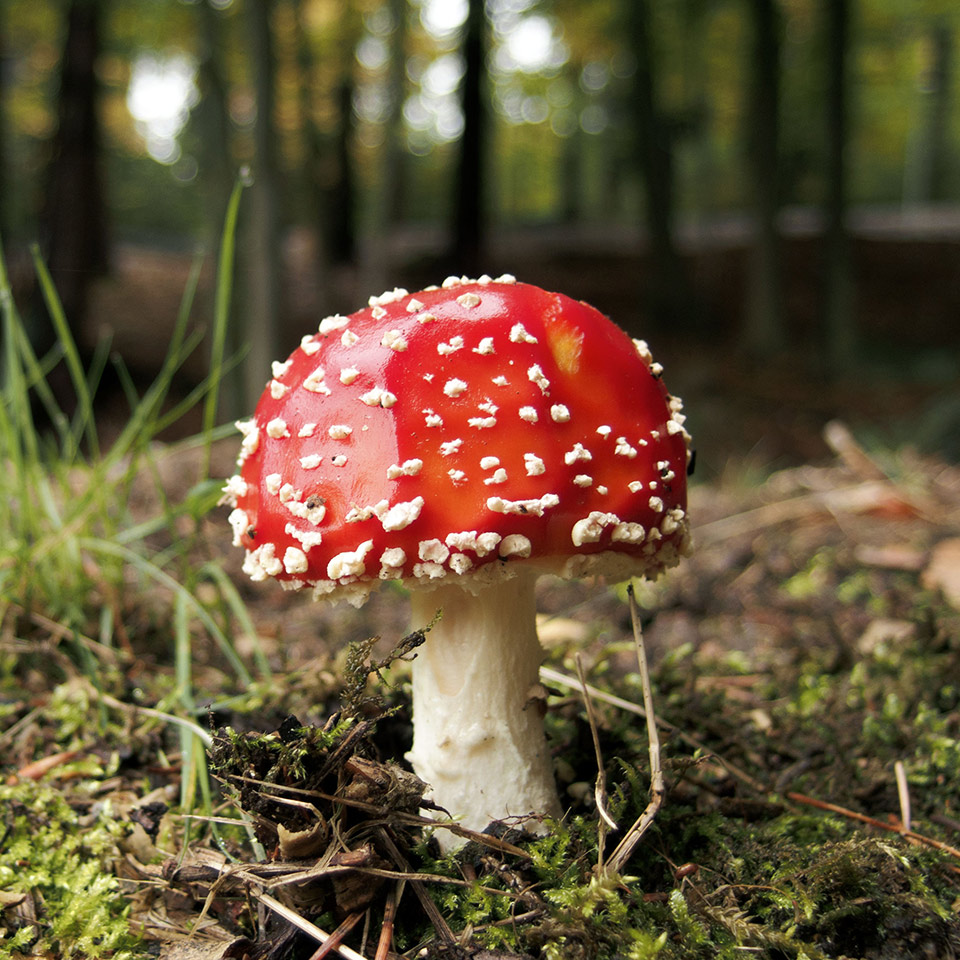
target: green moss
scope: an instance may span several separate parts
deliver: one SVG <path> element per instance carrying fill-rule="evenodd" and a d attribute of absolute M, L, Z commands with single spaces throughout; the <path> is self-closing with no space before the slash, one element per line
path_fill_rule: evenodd
<path fill-rule="evenodd" d="M 531 857 L 527 863 L 464 852 L 459 859 L 488 865 L 477 879 L 487 889 L 513 878 L 513 887 L 534 890 L 543 916 L 510 932 L 488 925 L 500 918 L 510 900 L 474 890 L 443 890 L 436 898 L 454 932 L 474 928 L 474 940 L 489 949 L 508 948 L 542 958 L 658 958 L 662 960 L 737 960 L 745 955 L 803 960 L 849 957 L 952 955 L 960 949 L 960 920 L 954 907 L 960 888 L 943 854 L 891 834 L 871 832 L 850 819 L 784 803 L 780 798 L 752 798 L 714 779 L 721 795 L 702 788 L 718 775 L 709 758 L 685 756 L 682 743 L 670 743 L 676 755 L 663 758 L 673 790 L 621 878 L 598 873 L 597 823 L 594 815 L 580 812 L 554 827 L 547 836 L 521 842 Z M 952 720 L 918 702 L 894 707 L 878 700 L 876 721 L 895 730 L 912 729 L 916 751 L 908 765 L 911 783 L 927 777 L 934 790 L 950 791 L 957 761 Z M 783 703 L 778 721 L 793 723 L 791 735 L 818 736 L 859 716 L 878 685 L 878 675 L 869 668 L 852 682 L 849 674 L 812 671 L 806 690 L 818 689 L 825 701 L 805 712 Z M 636 745 L 636 730 L 621 729 L 616 721 L 601 732 L 605 749 L 635 747 L 608 763 L 609 806 L 619 823 L 626 826 L 638 816 L 648 801 L 648 777 Z M 816 766 L 809 782 L 817 794 L 853 803 L 846 791 L 872 783 L 873 768 L 834 787 L 829 779 L 857 765 L 858 753 L 850 752 Z M 419 868 L 460 877 L 455 862 L 427 860 Z M 896 736 L 876 739 L 857 748 L 865 751 L 900 739 Z M 895 794 L 882 803 L 895 810 Z M 766 749 L 776 745 L 768 734 Z"/>
<path fill-rule="evenodd" d="M 25 894 L 36 908 L 37 924 L 18 924 L 10 910 L 4 916 L 5 936 L 0 937 L 0 957 L 15 958 L 26 952 L 36 955 L 85 958 L 111 957 L 115 960 L 128 960 L 145 955 L 128 925 L 129 908 L 110 863 L 118 854 L 116 843 L 127 828 L 112 817 L 109 805 L 81 816 L 55 788 L 30 782 L 13 786 L 0 785 L 0 807 L 4 812 L 5 841 L 0 851 L 0 890 L 8 894 Z"/>
<path fill-rule="evenodd" d="M 308 776 L 307 767 L 313 765 L 346 735 L 355 722 L 353 718 L 342 719 L 328 728 L 301 725 L 292 718 L 290 724 L 285 726 L 282 733 L 240 733 L 229 727 L 219 731 L 220 739 L 211 755 L 213 773 L 222 775 L 257 769 L 262 780 L 268 783 L 302 781 Z"/>

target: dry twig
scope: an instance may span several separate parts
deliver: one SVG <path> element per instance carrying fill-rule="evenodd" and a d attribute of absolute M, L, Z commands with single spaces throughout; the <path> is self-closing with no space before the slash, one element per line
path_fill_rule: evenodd
<path fill-rule="evenodd" d="M 901 821 L 905 830 L 909 831 L 911 828 L 911 807 L 909 790 L 904 763 L 899 760 L 894 763 L 894 769 L 901 812 Z"/>
<path fill-rule="evenodd" d="M 447 821 L 391 810 L 390 817 L 392 822 L 398 825 L 420 827 L 438 827 L 449 830 L 457 835 L 491 849 L 527 860 L 532 859 L 531 854 L 523 849 L 500 838 L 468 829 L 453 821 Z M 253 778 L 234 775 L 229 775 L 225 778 L 234 783 L 249 783 L 259 786 L 263 792 L 282 792 L 320 799 L 360 810 L 379 817 L 385 812 L 380 806 L 353 798 L 330 794 L 319 790 L 298 788 L 290 785 L 271 783 Z"/>
<path fill-rule="evenodd" d="M 646 719 L 647 713 L 644 708 L 633 702 L 609 693 L 599 688 L 589 684 L 584 687 L 579 680 L 553 668 L 545 665 L 540 667 L 540 677 L 546 683 L 551 683 L 581 692 L 587 691 L 592 699 L 606 703 Z M 656 716 L 654 720 L 659 728 L 668 732 L 690 746 L 716 759 L 730 775 L 739 780 L 760 796 L 767 796 L 771 790 L 727 759 L 708 748 L 704 743 L 665 719 Z"/>
<path fill-rule="evenodd" d="M 875 828 L 899 834 L 912 843 L 928 846 L 949 854 L 960 860 L 960 849 L 921 834 L 907 828 L 902 824 L 888 823 L 850 809 L 799 793 L 792 792 L 787 794 L 788 799 L 795 802 L 831 812 L 862 823 Z"/>
<path fill-rule="evenodd" d="M 393 890 L 389 891 L 386 898 L 381 929 L 374 960 L 387 960 L 391 945 L 397 908 L 405 886 L 404 881 L 400 881 Z"/>
<path fill-rule="evenodd" d="M 276 913 L 321 944 L 326 944 L 333 935 L 323 930 L 296 912 L 268 894 L 253 889 L 252 895 L 266 907 Z M 338 944 L 334 949 L 346 960 L 367 960 L 361 954 L 342 944 Z"/>
<path fill-rule="evenodd" d="M 598 847 L 600 859 L 597 867 L 602 867 L 602 859 L 606 833 L 606 827 L 615 832 L 620 828 L 606 808 L 607 796 L 605 768 L 599 738 L 595 714 L 585 678 L 581 656 L 577 654 L 575 660 L 593 743 L 597 767 L 597 773 L 594 791 L 595 802 L 600 818 L 598 826 Z"/>
<path fill-rule="evenodd" d="M 334 951 L 340 953 L 342 941 L 363 916 L 363 912 L 355 912 L 347 917 L 318 949 L 311 955 L 310 960 L 322 960 Z"/>
<path fill-rule="evenodd" d="M 451 944 L 455 942 L 455 938 L 451 929 L 437 907 L 427 893 L 421 880 L 417 879 L 410 879 L 410 884 L 422 907 L 433 925 L 439 939 L 444 943 Z M 379 832 L 384 845 L 398 868 L 404 873 L 410 873 L 411 877 L 415 876 L 410 871 L 409 865 L 401 853 L 387 830 L 382 828 Z"/>
<path fill-rule="evenodd" d="M 662 804 L 666 791 L 666 787 L 661 765 L 660 746 L 648 666 L 639 615 L 632 585 L 628 587 L 631 618 L 640 672 L 647 723 L 651 777 L 651 799 L 642 814 L 625 835 L 615 849 L 607 865 L 607 870 L 612 873 L 620 873 L 642 837 L 652 824 Z"/>

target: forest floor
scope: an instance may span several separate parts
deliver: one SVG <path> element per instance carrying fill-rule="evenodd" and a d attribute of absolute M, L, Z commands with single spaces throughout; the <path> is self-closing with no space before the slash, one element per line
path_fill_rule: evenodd
<path fill-rule="evenodd" d="M 191 443 L 155 444 L 130 482 L 80 466 L 57 477 L 69 497 L 106 482 L 119 529 L 56 532 L 57 569 L 85 584 L 83 596 L 28 575 L 22 599 L 11 603 L 6 560 L 0 656 L 0 957 L 222 958 L 418 957 L 677 958 L 960 957 L 960 465 L 954 368 L 938 379 L 873 370 L 832 383 L 788 357 L 760 371 L 725 350 L 685 351 L 666 337 L 668 382 L 686 400 L 700 455 L 691 493 L 695 552 L 657 583 L 636 585 L 660 739 L 659 753 L 650 746 L 630 607 L 622 586 L 542 579 L 538 588 L 548 731 L 567 816 L 542 839 L 505 834 L 474 838 L 457 858 L 445 857 L 423 839 L 417 784 L 403 765 L 411 734 L 408 667 L 409 609 L 398 591 L 382 589 L 362 608 L 320 604 L 246 580 L 222 509 L 191 509 L 204 496 L 205 450 Z M 209 476 L 230 475 L 237 442 L 214 445 Z M 643 823 L 637 848 L 612 870 L 618 842 Z M 321 946 L 319 929 L 343 935 L 341 947 Z M 103 409 L 105 438 L 123 430 Z M 662 763 L 663 792 L 655 791 L 654 756 Z"/>
<path fill-rule="evenodd" d="M 378 592 L 363 609 L 323 605 L 245 583 L 222 515 L 202 520 L 197 562 L 220 556 L 252 618 L 273 674 L 240 691 L 216 645 L 196 643 L 191 652 L 198 720 L 216 732 L 209 750 L 215 794 L 198 817 L 185 817 L 186 742 L 163 710 L 184 669 L 162 627 L 174 598 L 167 589 L 136 592 L 119 602 L 127 645 L 111 650 L 88 644 L 100 670 L 85 668 L 68 636 L 40 613 L 6 620 L 0 759 L 4 774 L 0 873 L 0 956 L 20 957 L 41 943 L 47 956 L 320 957 L 317 927 L 344 932 L 343 957 L 374 957 L 382 928 L 392 933 L 376 957 L 736 957 L 951 957 L 960 951 L 960 467 L 906 448 L 868 453 L 836 422 L 826 432 L 830 456 L 755 479 L 748 471 L 693 485 L 696 550 L 678 569 L 637 591 L 661 737 L 665 796 L 639 846 L 618 874 L 604 872 L 604 859 L 649 803 L 651 766 L 630 613 L 621 590 L 594 583 L 540 582 L 541 636 L 547 652 L 548 729 L 568 815 L 546 840 L 482 837 L 457 859 L 444 859 L 418 839 L 417 788 L 398 767 L 410 735 L 407 677 L 403 661 L 367 676 L 408 631 L 406 604 L 394 590 Z M 159 462 L 170 500 L 184 499 L 196 475 L 196 452 L 182 449 Z M 70 889 L 72 916 L 54 919 L 59 885 Z M 143 517 L 156 507 L 147 484 L 132 506 Z M 591 719 L 577 684 L 580 669 L 593 689 Z M 619 825 L 612 831 L 597 816 L 597 796 Z M 236 650 L 249 658 L 251 637 L 236 632 Z M 595 793 L 599 755 L 607 783 Z M 232 442 L 218 450 L 226 473 Z M 330 725 L 342 708 L 353 724 Z M 238 827 L 241 807 L 253 828 Z"/>

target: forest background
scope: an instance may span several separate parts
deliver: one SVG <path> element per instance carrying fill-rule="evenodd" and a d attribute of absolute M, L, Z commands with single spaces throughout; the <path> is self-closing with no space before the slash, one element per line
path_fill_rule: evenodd
<path fill-rule="evenodd" d="M 39 242 L 81 346 L 91 354 L 105 335 L 134 376 L 150 377 L 162 357 L 196 250 L 215 253 L 230 189 L 244 178 L 232 348 L 246 356 L 230 376 L 224 402 L 227 417 L 251 410 L 275 359 L 286 354 L 324 313 L 353 311 L 384 288 L 439 282 L 445 275 L 504 272 L 586 299 L 653 344 L 669 369 L 671 389 L 702 398 L 697 428 L 708 449 L 769 443 L 768 455 L 816 456 L 821 422 L 840 413 L 897 428 L 907 412 L 931 444 L 960 453 L 956 316 L 960 310 L 960 76 L 956 63 L 960 9 L 948 0 L 187 0 L 6 0 L 0 8 L 0 224 L 20 301 L 31 303 L 30 243 Z M 26 312 L 38 348 L 50 347 L 53 335 L 38 295 Z M 203 357 L 182 370 L 183 389 L 203 377 Z M 737 396 L 742 409 L 712 413 L 711 398 Z"/>

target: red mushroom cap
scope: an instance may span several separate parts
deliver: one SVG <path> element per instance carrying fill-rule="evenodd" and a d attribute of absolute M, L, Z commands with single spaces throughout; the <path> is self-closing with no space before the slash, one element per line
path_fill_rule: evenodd
<path fill-rule="evenodd" d="M 519 560 L 569 577 L 587 573 L 654 575 L 675 562 L 687 546 L 686 469 L 689 454 L 680 401 L 667 393 L 645 343 L 633 340 L 590 305 L 504 277 L 494 280 L 454 280 L 414 294 L 399 289 L 372 299 L 368 308 L 351 315 L 327 317 L 274 372 L 251 420 L 237 424 L 244 434 L 238 473 L 226 485 L 236 543 L 247 548 L 244 570 L 256 581 L 273 575 L 291 589 L 312 586 L 318 596 L 349 585 L 363 593 L 381 579 L 432 581 L 510 575 Z"/>

